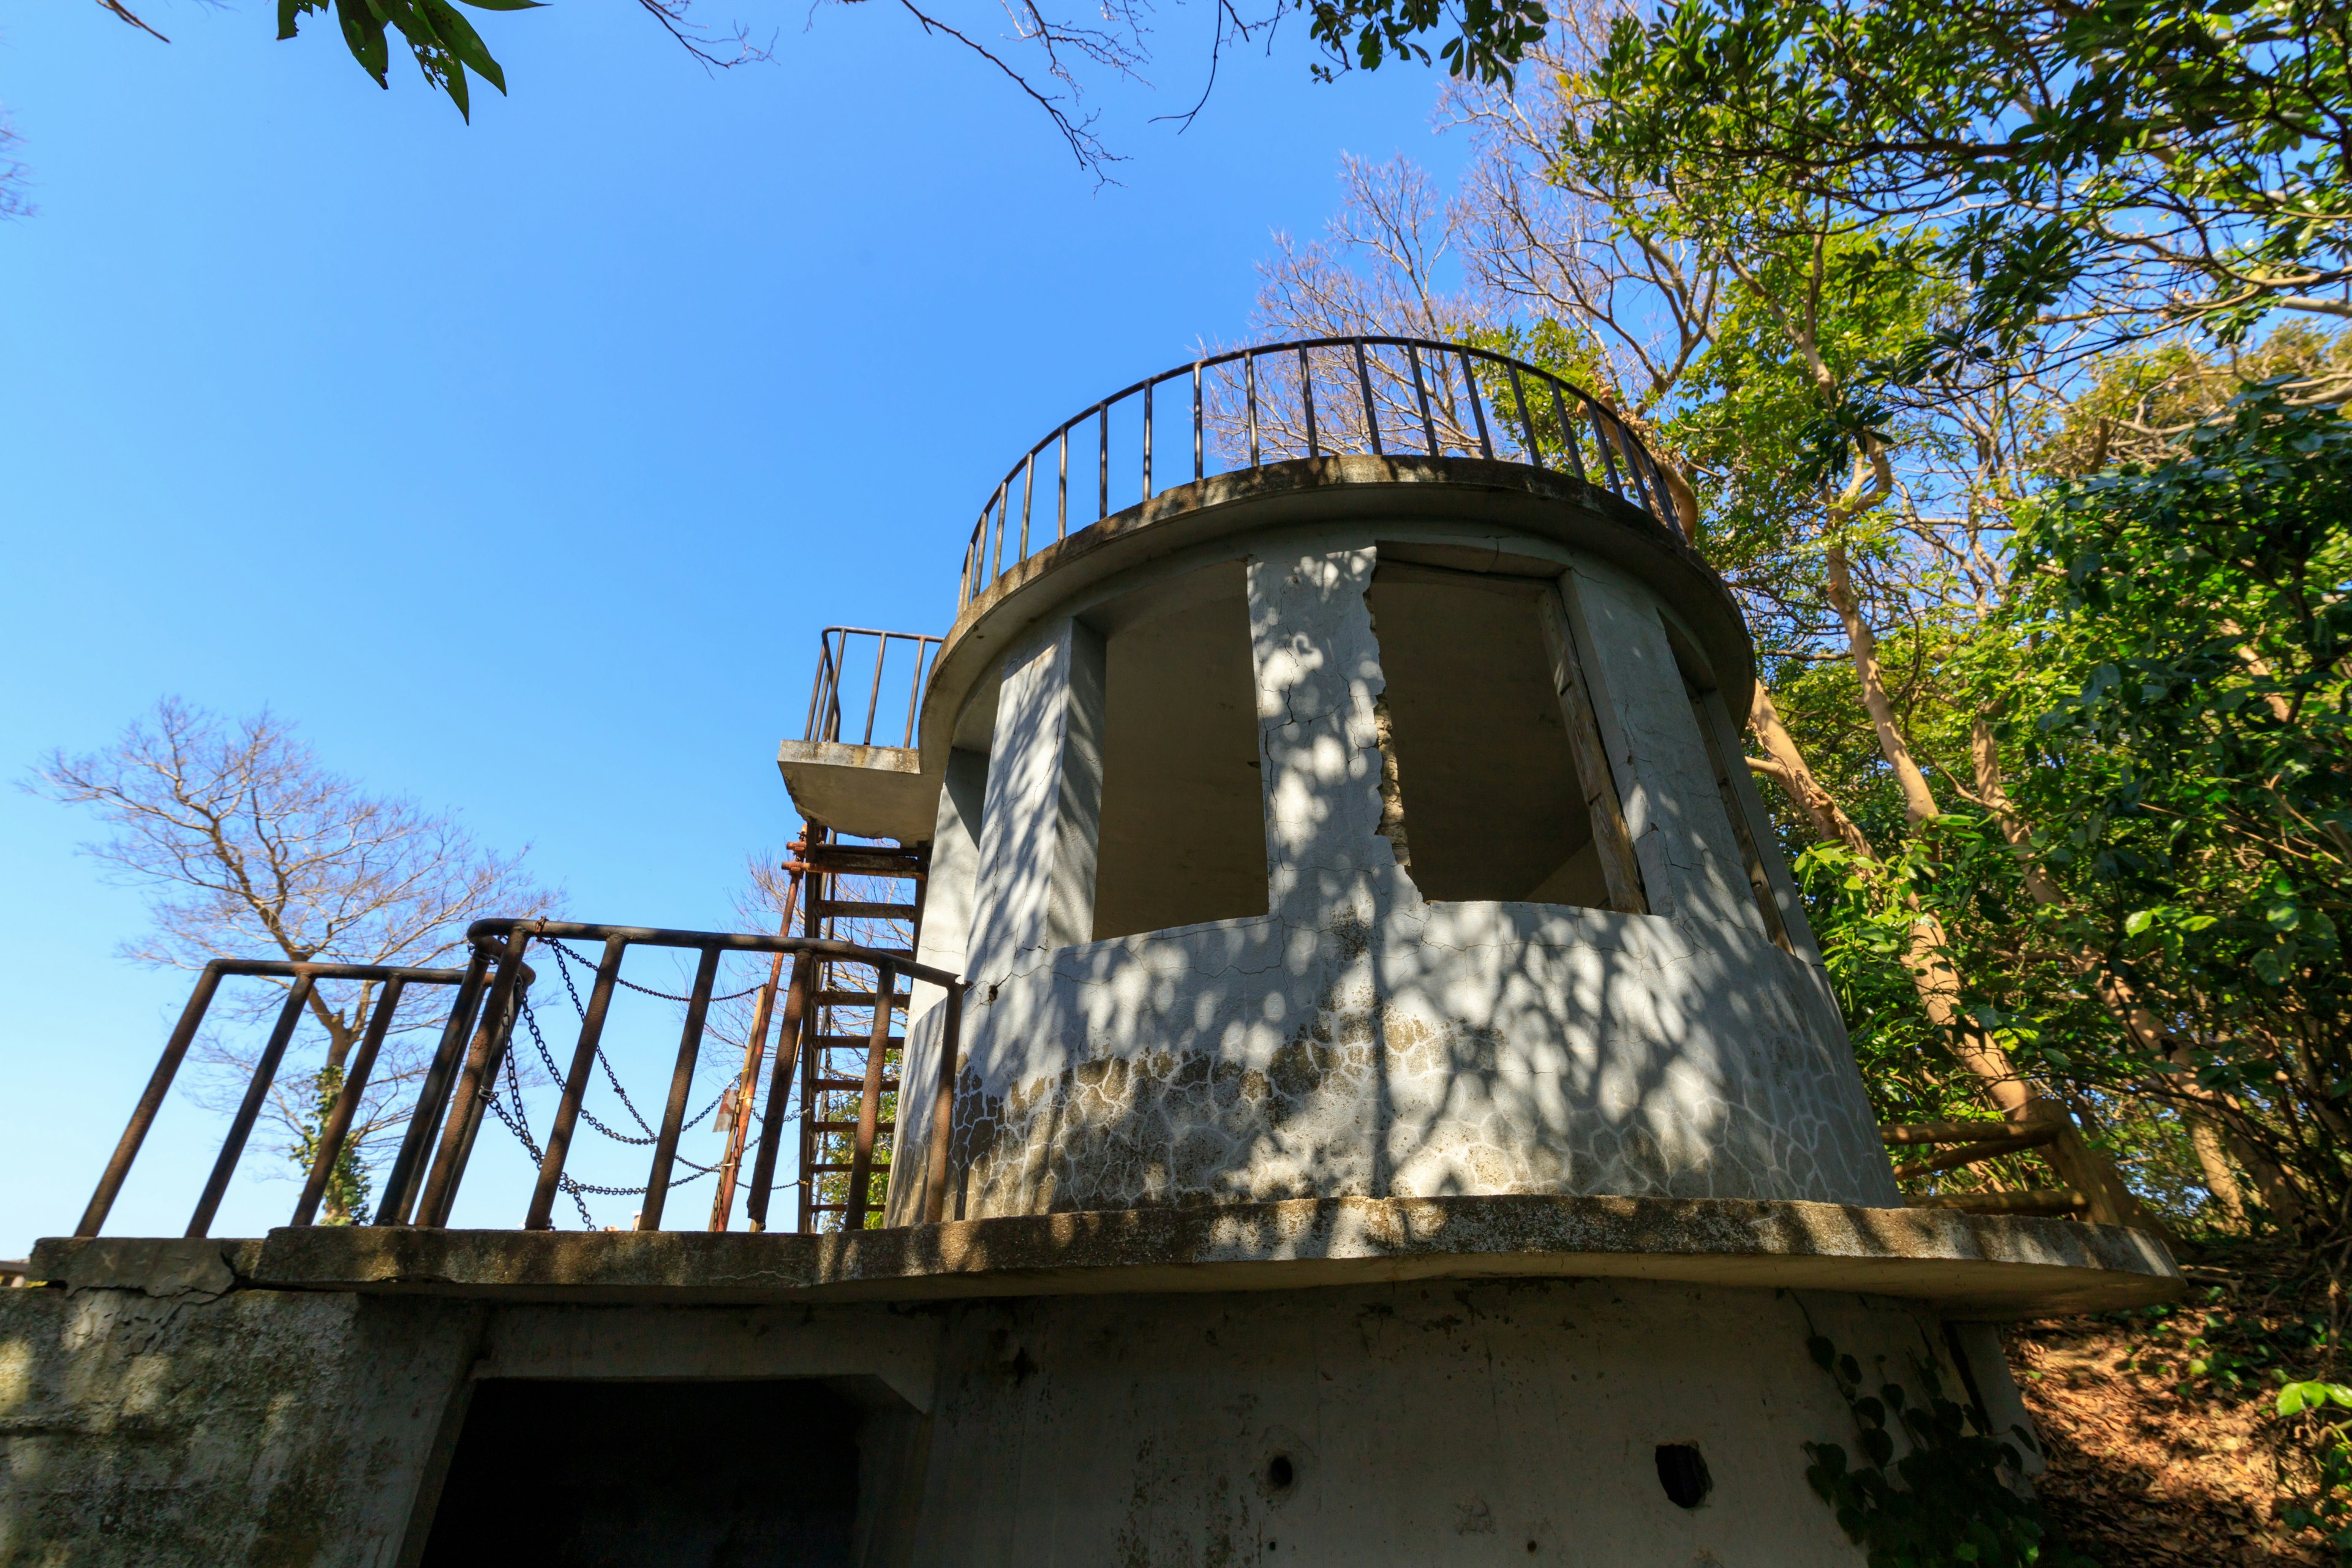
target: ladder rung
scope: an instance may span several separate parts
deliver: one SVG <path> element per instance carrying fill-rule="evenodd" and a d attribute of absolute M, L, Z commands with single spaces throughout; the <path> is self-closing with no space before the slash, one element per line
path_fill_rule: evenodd
<path fill-rule="evenodd" d="M 873 1005 L 876 995 L 874 992 L 825 989 L 815 992 L 814 1000 L 817 1005 L 869 1007 Z M 893 992 L 893 1008 L 903 1008 L 911 1003 L 911 994 L 906 992 Z"/>
<path fill-rule="evenodd" d="M 811 1173 L 819 1174 L 848 1173 L 854 1171 L 854 1165 L 847 1163 L 820 1163 L 809 1167 Z M 869 1174 L 883 1174 L 888 1171 L 887 1160 L 877 1160 L 869 1166 Z"/>
<path fill-rule="evenodd" d="M 814 1130 L 819 1132 L 855 1132 L 860 1125 L 856 1121 L 830 1121 L 813 1123 Z M 881 1119 L 877 1124 L 877 1134 L 895 1131 L 895 1121 Z"/>
<path fill-rule="evenodd" d="M 839 900 L 816 899 L 810 901 L 810 911 L 818 919 L 841 918 L 912 921 L 916 915 L 918 907 L 913 904 Z"/>
<path fill-rule="evenodd" d="M 863 1092 L 864 1083 L 862 1079 L 821 1079 L 814 1083 L 818 1092 Z M 886 1078 L 879 1086 L 879 1090 L 884 1092 L 894 1091 L 899 1088 L 899 1079 Z"/>
<path fill-rule="evenodd" d="M 849 1047 L 864 1048 L 870 1044 L 870 1037 L 863 1036 L 835 1035 L 813 1037 L 809 1043 L 821 1048 L 835 1049 Z M 886 1049 L 897 1049 L 904 1046 L 904 1039 L 898 1036 L 886 1038 Z"/>
<path fill-rule="evenodd" d="M 921 851 L 884 846 L 809 845 L 803 854 L 803 863 L 812 870 L 831 874 L 870 875 L 919 878 L 924 875 L 926 858 Z"/>

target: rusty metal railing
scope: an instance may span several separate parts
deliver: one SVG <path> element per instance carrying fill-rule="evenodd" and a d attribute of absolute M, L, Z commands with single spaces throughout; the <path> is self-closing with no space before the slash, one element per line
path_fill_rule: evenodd
<path fill-rule="evenodd" d="M 856 744 L 871 745 L 885 688 L 885 675 L 894 644 L 912 644 L 901 747 L 913 746 L 922 684 L 932 656 L 944 638 L 938 636 L 833 626 L 821 633 L 821 652 L 803 737 L 807 742 L 841 742 L 843 727 L 842 691 L 854 639 L 861 656 L 868 638 L 874 648 L 863 729 Z"/>
<path fill-rule="evenodd" d="M 255 960 L 215 960 L 205 964 L 75 1233 L 83 1237 L 98 1235 L 225 978 L 266 976 L 292 982 L 184 1234 L 191 1237 L 205 1237 L 317 983 L 321 980 L 373 982 L 383 985 L 323 1130 L 292 1224 L 310 1225 L 404 991 L 410 985 L 459 985 L 459 998 L 445 1028 L 458 1028 L 457 1008 L 465 1006 L 469 971 L 448 969 Z"/>
<path fill-rule="evenodd" d="M 872 966 L 877 994 L 890 996 L 902 978 L 938 985 L 946 993 L 940 1100 L 922 1213 L 934 1220 L 944 1211 L 947 1136 L 961 1038 L 963 985 L 960 977 L 915 962 L 907 952 L 803 937 L 628 927 L 539 920 L 495 919 L 468 927 L 468 962 L 464 970 L 225 960 L 206 965 L 75 1234 L 98 1235 L 224 977 L 264 974 L 293 982 L 185 1234 L 206 1235 L 313 987 L 319 980 L 373 980 L 385 985 L 326 1125 L 293 1224 L 310 1225 L 404 986 L 449 984 L 457 989 L 373 1217 L 376 1226 L 446 1226 L 534 976 L 524 957 L 533 941 L 601 942 L 603 948 L 550 1135 L 542 1150 L 524 1227 L 551 1228 L 555 1198 L 566 1186 L 565 1166 L 625 956 L 633 946 L 693 951 L 698 963 L 636 1229 L 660 1230 L 720 956 L 729 952 L 782 954 L 793 961 L 793 974 L 746 1209 L 755 1229 L 764 1228 L 803 1013 L 811 1005 L 810 978 L 818 963 Z M 872 1173 L 879 1075 L 867 1070 L 852 1184 L 861 1190 Z M 877 1009 L 875 1033 L 887 1038 L 892 1011 Z"/>
<path fill-rule="evenodd" d="M 1662 470 L 1635 431 L 1615 411 L 1577 386 L 1536 366 L 1482 348 L 1412 337 L 1349 336 L 1310 339 L 1231 351 L 1170 369 L 1116 392 L 1056 426 L 1012 466 L 984 505 L 965 550 L 958 609 L 967 606 L 1005 571 L 1008 544 L 1014 566 L 1031 554 L 1033 532 L 1044 545 L 1040 488 L 1048 487 L 1054 542 L 1066 537 L 1072 527 L 1073 434 L 1079 450 L 1077 527 L 1113 513 L 1113 420 L 1134 423 L 1141 502 L 1180 484 L 1287 457 L 1398 450 L 1438 457 L 1452 452 L 1556 470 L 1601 486 L 1681 536 L 1686 531 Z M 1171 382 L 1181 405 L 1190 460 L 1155 464 L 1164 398 L 1155 396 Z M 1091 476 L 1082 461 L 1089 436 L 1097 449 Z"/>

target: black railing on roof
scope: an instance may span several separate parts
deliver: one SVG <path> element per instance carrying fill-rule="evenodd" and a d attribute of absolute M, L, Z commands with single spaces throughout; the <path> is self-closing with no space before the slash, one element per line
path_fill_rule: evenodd
<path fill-rule="evenodd" d="M 1015 462 L 991 494 L 969 539 L 960 584 L 960 611 L 1003 574 L 1043 544 L 1085 526 L 1182 483 L 1288 458 L 1361 453 L 1462 454 L 1564 472 L 1602 487 L 1680 534 L 1685 531 L 1662 470 L 1635 431 L 1609 406 L 1549 372 L 1486 349 L 1418 338 L 1370 335 L 1311 339 L 1235 350 L 1177 366 L 1112 394 L 1055 428 Z M 1169 453 L 1162 432 L 1163 390 L 1171 383 L 1184 412 L 1179 431 L 1190 447 Z M 1119 468 L 1139 475 L 1134 489 L 1114 481 L 1113 446 L 1123 448 Z M 1094 464 L 1084 463 L 1087 444 L 1096 446 Z"/>

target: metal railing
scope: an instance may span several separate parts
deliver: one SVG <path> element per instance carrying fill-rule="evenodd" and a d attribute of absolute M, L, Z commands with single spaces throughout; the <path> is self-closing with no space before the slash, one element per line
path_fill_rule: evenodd
<path fill-rule="evenodd" d="M 549 1138 L 536 1155 L 539 1172 L 523 1226 L 550 1229 L 558 1193 L 579 1190 L 564 1171 L 623 964 L 632 946 L 693 951 L 698 962 L 636 1229 L 660 1229 L 721 954 L 739 952 L 790 955 L 793 972 L 746 1209 L 755 1229 L 763 1227 L 789 1101 L 794 1060 L 817 963 L 872 966 L 877 994 L 890 996 L 900 980 L 924 981 L 946 991 L 939 1101 L 922 1213 L 934 1220 L 944 1211 L 948 1133 L 960 1042 L 963 986 L 960 977 L 915 962 L 905 952 L 804 937 L 640 928 L 537 920 L 495 919 L 468 927 L 469 959 L 464 970 L 216 960 L 205 969 L 75 1234 L 97 1236 L 225 976 L 267 975 L 293 981 L 185 1235 L 205 1236 L 313 989 L 319 980 L 376 981 L 385 985 L 328 1120 L 292 1225 L 310 1225 L 405 985 L 453 985 L 457 992 L 420 1086 L 373 1223 L 382 1226 L 446 1226 L 487 1111 L 499 1111 L 495 1089 L 534 973 L 522 959 L 533 941 L 603 943 Z M 872 1172 L 879 1082 L 867 1071 L 853 1184 L 859 1191 Z M 875 1031 L 887 1037 L 892 1010 L 881 1008 Z"/>
<path fill-rule="evenodd" d="M 912 667 L 908 676 L 901 747 L 913 746 L 922 684 L 932 656 L 944 638 L 937 636 L 833 626 L 821 633 L 821 652 L 803 737 L 808 742 L 840 742 L 843 730 L 842 687 L 851 658 L 852 641 L 856 638 L 862 666 L 864 643 L 871 638 L 874 650 L 862 734 L 856 744 L 870 745 L 883 698 L 886 668 L 894 643 L 911 644 Z"/>
<path fill-rule="evenodd" d="M 1012 466 L 982 508 L 964 554 L 958 610 L 967 606 L 1004 573 L 1032 554 L 1033 534 L 1045 543 L 1041 503 L 1050 510 L 1054 542 L 1066 538 L 1072 527 L 1073 434 L 1079 450 L 1077 527 L 1112 515 L 1114 423 L 1131 435 L 1139 483 L 1132 493 L 1120 485 L 1121 506 L 1148 500 L 1177 485 L 1285 458 L 1397 451 L 1440 457 L 1453 451 L 1562 472 L 1601 486 L 1681 535 L 1685 531 L 1663 472 L 1632 426 L 1580 388 L 1536 366 L 1485 349 L 1411 337 L 1351 336 L 1311 339 L 1231 351 L 1172 368 L 1113 394 L 1056 426 Z M 1155 468 L 1164 388 L 1173 382 L 1190 448 Z M 1097 448 L 1091 475 L 1083 461 L 1088 438 Z"/>
<path fill-rule="evenodd" d="M 469 972 L 461 970 L 257 960 L 215 960 L 205 964 L 75 1233 L 81 1237 L 98 1235 L 225 978 L 266 977 L 292 981 L 184 1234 L 191 1237 L 205 1237 L 273 1084 L 301 1016 L 320 980 L 373 982 L 383 985 L 320 1137 L 317 1151 L 291 1224 L 310 1225 L 406 986 L 459 984 L 462 1007 Z M 446 1029 L 458 1026 L 455 1007 Z"/>

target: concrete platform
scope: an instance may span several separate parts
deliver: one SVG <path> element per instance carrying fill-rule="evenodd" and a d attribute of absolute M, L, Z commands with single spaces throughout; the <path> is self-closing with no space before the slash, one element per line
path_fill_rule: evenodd
<path fill-rule="evenodd" d="M 184 1289 L 191 1264 L 173 1248 L 210 1248 L 252 1287 L 428 1294 L 484 1300 L 656 1304 L 940 1300 L 970 1298 L 1288 1289 L 1435 1279 L 1629 1279 L 1738 1287 L 1862 1292 L 1931 1303 L 1948 1318 L 2002 1321 L 2145 1305 L 2175 1298 L 2185 1284 L 2161 1241 L 2139 1232 L 2063 1220 L 1971 1215 L 1953 1211 L 1717 1200 L 1507 1195 L 1424 1199 L 1311 1199 L 1266 1204 L 1045 1215 L 867 1231 L 855 1235 L 469 1231 L 326 1227 L 277 1229 L 260 1243 L 48 1238 L 36 1247 L 33 1273 L 76 1287 Z"/>

